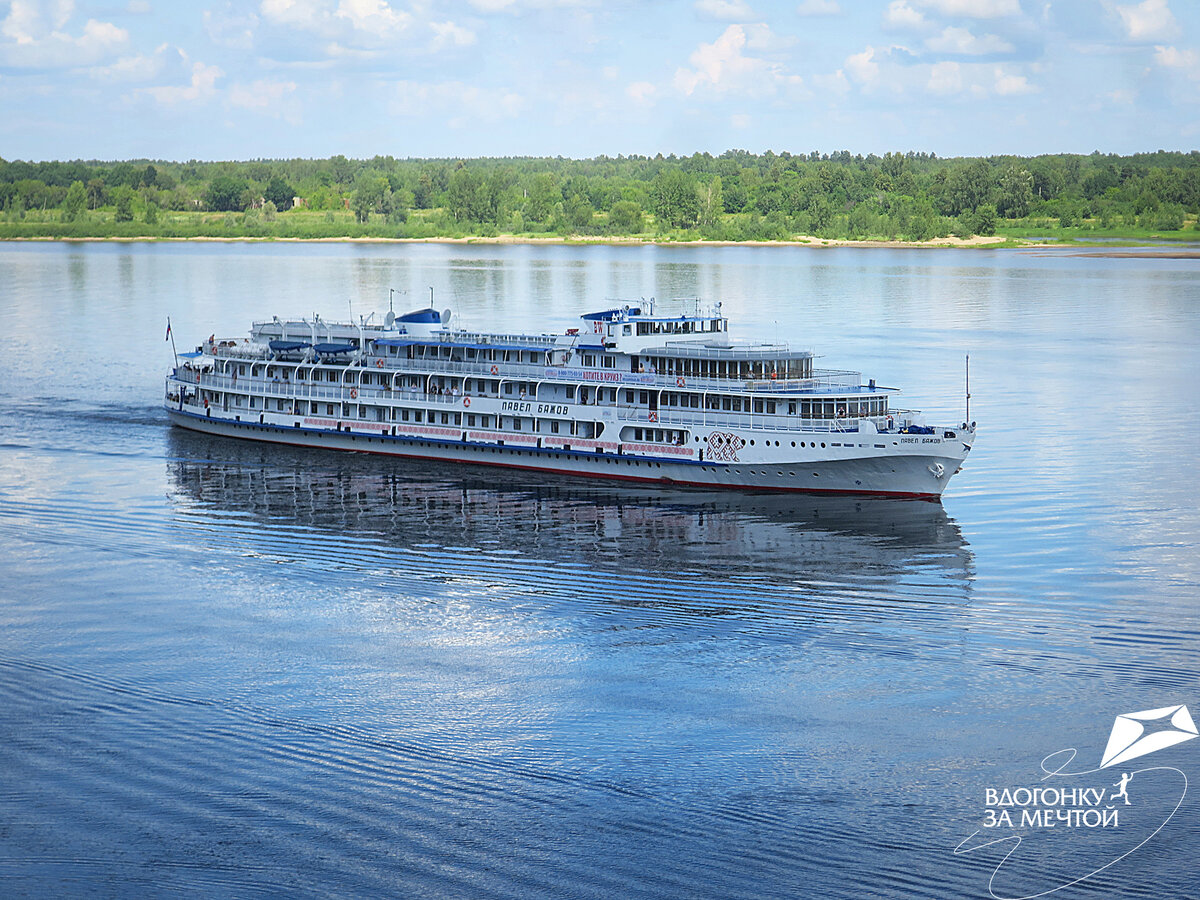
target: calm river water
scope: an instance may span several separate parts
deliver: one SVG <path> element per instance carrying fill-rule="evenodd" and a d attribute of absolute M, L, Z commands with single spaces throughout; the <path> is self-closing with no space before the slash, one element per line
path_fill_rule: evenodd
<path fill-rule="evenodd" d="M 1200 264 L 1191 260 L 1077 258 L 1057 253 L 857 249 L 274 245 L 32 245 L 0 244 L 0 892 L 7 896 L 848 897 L 989 897 L 1030 896 L 1113 864 L 1054 897 L 1193 897 L 1200 844 L 1200 740 L 1082 777 L 1103 788 L 1129 771 L 1131 806 L 1107 797 L 1105 826 L 1070 821 L 1070 804 L 990 804 L 988 792 L 1041 784 L 1043 756 L 1077 747 L 1076 771 L 1096 769 L 1116 715 L 1183 704 L 1200 714 L 1200 521 L 1195 492 L 1200 416 Z M 478 328 L 560 330 L 608 298 L 719 298 L 742 337 L 779 336 L 904 391 L 904 404 L 955 422 L 963 418 L 963 355 L 970 353 L 976 448 L 940 504 L 723 494 L 617 487 L 208 439 L 169 428 L 160 406 L 168 313 L 181 350 L 209 335 L 243 335 L 254 317 L 361 312 L 424 306 L 432 285 L 436 303 Z M 1054 830 L 1019 821 L 1021 810 L 1067 816 Z M 1015 833 L 1024 841 L 993 879 L 1012 842 L 955 853 Z M 1192 775 L 1192 791 L 1157 833 L 1181 795 L 1177 773 Z M 1011 810 L 1013 828 L 984 822 Z"/>

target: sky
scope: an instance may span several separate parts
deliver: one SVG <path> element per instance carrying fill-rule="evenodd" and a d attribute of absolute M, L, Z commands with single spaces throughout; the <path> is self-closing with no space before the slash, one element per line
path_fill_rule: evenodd
<path fill-rule="evenodd" d="M 1200 142 L 1200 0 L 789 0 L 672 0 L 666 3 L 619 0 L 270 0 L 236 3 L 225 0 L 13 0 L 0 3 L 0 157 L 8 159 L 235 159 L 387 155 L 399 157 L 686 155 L 724 150 L 877 153 L 914 150 L 945 156 L 1191 150 Z"/>

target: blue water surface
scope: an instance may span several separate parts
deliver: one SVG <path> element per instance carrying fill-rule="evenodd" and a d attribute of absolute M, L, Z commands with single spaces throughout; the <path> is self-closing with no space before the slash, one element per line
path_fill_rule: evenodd
<path fill-rule="evenodd" d="M 1200 421 L 1200 263 L 1192 259 L 1087 259 L 1056 251 L 154 243 L 150 244 L 0 244 L 0 892 L 7 896 L 788 897 L 983 897 L 1008 845 L 957 855 L 953 849 L 982 826 L 987 788 L 1036 783 L 1044 755 L 1073 746 L 1084 769 L 1097 767 L 1115 714 L 1183 703 L 1200 713 L 1196 468 Z M 180 350 L 275 315 L 349 316 L 424 305 L 433 299 L 477 329 L 559 331 L 610 299 L 721 300 L 739 337 L 779 337 L 904 392 L 902 403 L 949 422 L 963 419 L 968 353 L 977 445 L 940 504 L 633 488 L 209 438 L 170 428 L 160 408 L 168 315 Z M 1118 856 L 1171 811 L 1176 782 L 1139 774 L 1125 825 L 1028 839 L 993 883 L 996 896 L 1023 896 L 1055 887 Z M 1191 897 L 1200 832 L 1193 793 L 1157 835 L 1134 853 L 1056 897 Z M 1200 740 L 1145 758 L 1200 777 Z"/>

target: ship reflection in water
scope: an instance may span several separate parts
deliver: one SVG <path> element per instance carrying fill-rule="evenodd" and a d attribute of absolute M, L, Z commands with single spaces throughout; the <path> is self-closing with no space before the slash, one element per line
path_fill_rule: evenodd
<path fill-rule="evenodd" d="M 571 479 L 245 443 L 174 430 L 171 436 L 170 480 L 179 514 L 221 524 L 244 552 L 279 556 L 281 562 L 369 574 L 415 575 L 425 580 L 498 579 L 517 591 L 535 584 L 539 592 L 586 592 L 587 601 L 628 606 L 670 605 L 674 614 L 809 619 L 816 614 L 884 621 L 902 607 L 907 617 L 920 608 L 958 609 L 968 601 L 974 561 L 958 527 L 938 502 L 764 494 L 619 486 Z"/>

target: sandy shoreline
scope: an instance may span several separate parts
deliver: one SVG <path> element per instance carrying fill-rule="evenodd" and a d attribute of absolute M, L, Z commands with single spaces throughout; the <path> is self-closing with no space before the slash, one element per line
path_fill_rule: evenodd
<path fill-rule="evenodd" d="M 842 247 L 870 247 L 900 249 L 908 248 L 921 249 L 948 247 L 984 247 L 1006 243 L 1012 239 L 994 236 L 963 239 L 951 236 L 924 242 L 826 239 L 802 236 L 790 241 L 659 241 L 635 238 L 616 238 L 583 236 L 561 237 L 519 237 L 504 235 L 496 236 L 401 238 L 347 236 L 314 238 L 240 236 L 236 237 L 214 236 L 174 237 L 141 236 L 83 237 L 18 237 L 1 239 L 7 241 L 81 243 L 98 242 L 191 242 L 236 243 L 244 242 L 401 244 L 417 243 L 524 245 L 601 245 L 605 246 L 718 247 L 806 247 L 820 249 Z M 1053 246 L 1029 244 L 1021 246 Z"/>
<path fill-rule="evenodd" d="M 1073 256 L 1099 258 L 1200 259 L 1200 247 L 1193 243 L 1183 244 L 1182 248 L 1143 249 L 1136 246 L 1118 249 L 1095 249 L 1091 246 L 998 236 L 977 236 L 967 239 L 952 236 L 925 241 L 825 239 L 803 235 L 788 241 L 659 241 L 638 238 L 591 236 L 549 237 L 486 236 L 405 238 L 340 236 L 336 237 L 308 238 L 264 236 L 207 236 L 177 237 L 148 236 L 60 237 L 47 236 L 0 238 L 4 242 L 51 242 L 74 243 L 113 242 L 287 243 L 432 244 L 477 245 L 535 245 L 649 247 L 796 247 L 816 249 L 852 248 L 918 249 L 943 248 L 985 248 L 1040 251 Z"/>

